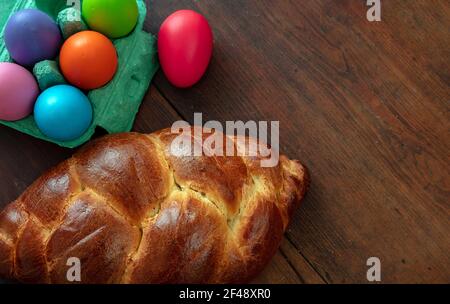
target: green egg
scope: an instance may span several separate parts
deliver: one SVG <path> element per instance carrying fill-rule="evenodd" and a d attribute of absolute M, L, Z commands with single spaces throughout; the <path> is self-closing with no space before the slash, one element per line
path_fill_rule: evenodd
<path fill-rule="evenodd" d="M 136 0 L 82 0 L 82 15 L 88 25 L 92 30 L 97 31 L 113 39 L 123 37 L 129 34 L 133 30 L 137 23 L 138 19 L 138 6 Z"/>

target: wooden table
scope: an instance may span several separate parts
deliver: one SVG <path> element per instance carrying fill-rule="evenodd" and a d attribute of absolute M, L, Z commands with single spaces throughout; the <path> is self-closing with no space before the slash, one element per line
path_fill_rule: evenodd
<path fill-rule="evenodd" d="M 193 8 L 209 18 L 215 34 L 214 59 L 204 79 L 191 90 L 178 90 L 171 86 L 159 71 L 145 99 L 133 130 L 151 132 L 171 125 L 175 120 L 182 119 L 193 122 L 193 112 L 202 112 L 205 120 L 280 120 L 281 150 L 290 157 L 299 159 L 309 167 L 312 175 L 312 186 L 304 203 L 296 214 L 278 253 L 256 282 L 289 283 L 366 283 L 367 259 L 372 256 L 381 258 L 382 282 L 450 282 L 450 206 L 449 202 L 450 100 L 450 2 L 445 0 L 427 1 L 382 0 L 382 22 L 368 22 L 366 0 L 305 0 L 301 1 L 267 0 L 220 0 L 147 1 L 150 11 L 146 29 L 156 34 L 163 19 L 176 9 Z M 0 126 L 0 203 L 2 207 L 14 199 L 45 170 L 74 153 Z"/>

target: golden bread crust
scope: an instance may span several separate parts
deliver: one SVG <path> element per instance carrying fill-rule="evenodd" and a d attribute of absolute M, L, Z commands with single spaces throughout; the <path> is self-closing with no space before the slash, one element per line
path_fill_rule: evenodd
<path fill-rule="evenodd" d="M 260 164 L 263 158 L 259 156 L 174 156 L 171 146 L 175 135 L 168 129 L 148 135 L 129 133 L 106 136 L 87 145 L 71 158 L 45 174 L 26 190 L 24 194 L 0 213 L 0 276 L 26 282 L 53 283 L 66 283 L 67 259 L 77 257 L 81 262 L 81 283 L 236 283 L 247 282 L 260 272 L 276 251 L 294 210 L 305 194 L 308 183 L 307 171 L 300 163 L 281 156 L 278 166 L 264 169 Z M 235 150 L 243 143 L 233 136 L 231 141 Z M 194 144 L 201 144 L 198 139 L 192 138 Z"/>

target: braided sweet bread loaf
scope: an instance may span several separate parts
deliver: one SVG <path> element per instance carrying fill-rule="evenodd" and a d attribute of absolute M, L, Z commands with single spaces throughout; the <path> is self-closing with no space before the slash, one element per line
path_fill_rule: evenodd
<path fill-rule="evenodd" d="M 175 156 L 171 153 L 170 144 L 176 135 L 167 130 L 149 135 L 131 133 L 107 136 L 87 145 L 72 157 L 41 177 L 18 199 L 5 208 L 0 215 L 0 277 L 16 279 L 23 282 L 66 283 L 67 259 L 77 257 L 81 262 L 81 283 L 230 283 L 247 282 L 261 271 L 276 251 L 295 207 L 306 191 L 307 179 L 305 168 L 281 155 L 279 165 L 273 168 L 262 168 L 259 161 L 261 157 L 202 157 Z M 236 149 L 238 141 L 232 137 Z"/>

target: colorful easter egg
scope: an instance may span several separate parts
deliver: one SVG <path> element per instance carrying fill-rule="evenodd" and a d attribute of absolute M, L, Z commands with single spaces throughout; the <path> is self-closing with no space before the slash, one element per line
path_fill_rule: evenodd
<path fill-rule="evenodd" d="M 69 83 L 84 90 L 90 90 L 100 88 L 109 82 L 114 76 L 116 72 L 118 64 L 117 52 L 111 41 L 105 36 L 97 32 L 91 31 L 85 31 L 72 35 L 63 45 L 60 54 L 60 67 L 63 74 Z"/>
<path fill-rule="evenodd" d="M 77 139 L 87 131 L 93 119 L 93 111 L 90 101 L 84 93 L 75 87 L 67 85 L 57 85 L 46 90 L 38 97 L 34 109 L 34 118 L 39 129 L 43 134 L 54 140 L 63 141 L 69 141 Z"/>
<path fill-rule="evenodd" d="M 186 88 L 192 86 L 198 82 L 204 74 L 211 60 L 213 48 L 213 35 L 207 20 L 200 14 L 190 10 L 181 10 L 172 14 L 165 20 L 160 29 L 158 37 L 158 49 L 161 66 L 168 80 L 175 86 L 182 88 Z"/>
<path fill-rule="evenodd" d="M 47 14 L 35 9 L 25 9 L 17 12 L 11 16 L 6 25 L 4 35 L 5 45 L 12 59 L 22 66 L 33 67 L 36 63 L 44 60 L 53 59 L 57 56 L 62 43 L 62 37 L 58 26 Z"/>
<path fill-rule="evenodd" d="M 22 119 L 28 116 L 32 113 L 34 104 L 39 93 L 39 90 L 37 82 L 31 73 L 27 70 L 19 65 L 13 63 L 1 62 L 0 65 L 0 120 L 13 121 Z"/>
<path fill-rule="evenodd" d="M 113 39 L 122 37 L 128 35 L 135 27 L 137 23 L 139 14 L 136 0 L 84 0 L 82 3 L 82 15 L 91 29 L 99 32 Z"/>

